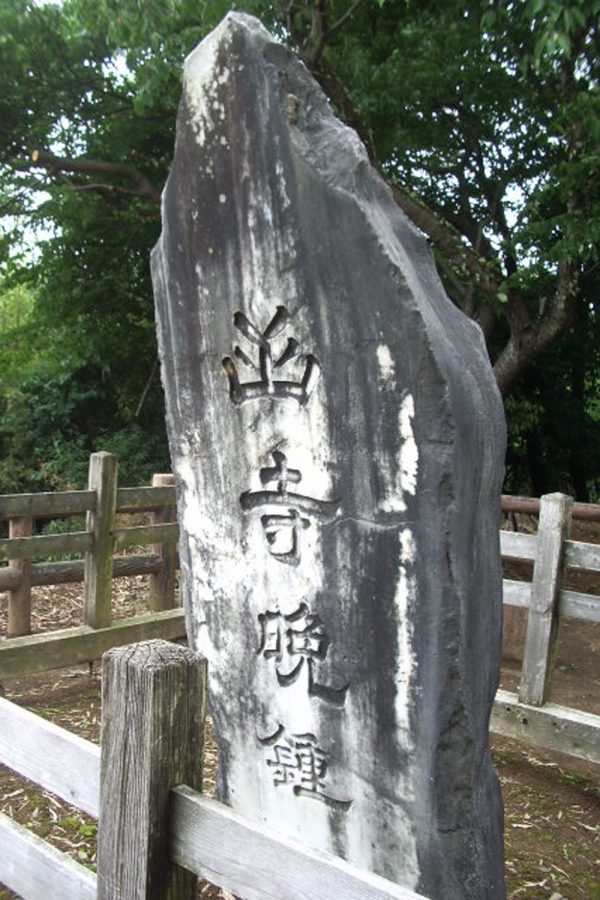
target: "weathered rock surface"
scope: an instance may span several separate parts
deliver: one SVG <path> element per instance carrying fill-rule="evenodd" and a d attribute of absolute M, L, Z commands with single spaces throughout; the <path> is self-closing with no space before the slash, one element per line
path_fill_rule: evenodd
<path fill-rule="evenodd" d="M 501 800 L 487 748 L 487 725 L 499 667 L 501 607 L 498 523 L 504 444 L 503 412 L 479 330 L 445 297 L 425 241 L 395 205 L 355 134 L 336 120 L 315 81 L 253 18 L 233 13 L 187 58 L 174 164 L 163 197 L 163 232 L 152 258 L 171 454 L 178 490 L 184 599 L 191 641 L 209 660 L 211 702 L 221 751 L 221 797 L 241 813 L 435 898 L 503 898 Z"/>

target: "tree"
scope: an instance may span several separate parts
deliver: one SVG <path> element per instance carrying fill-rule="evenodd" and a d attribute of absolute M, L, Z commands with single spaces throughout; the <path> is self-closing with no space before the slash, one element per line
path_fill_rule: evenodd
<path fill-rule="evenodd" d="M 519 386 L 528 368 L 584 317 L 580 311 L 594 303 L 600 229 L 599 163 L 600 127 L 598 0 L 471 0 L 411 3 L 406 0 L 248 0 L 237 5 L 256 14 L 299 52 L 344 118 L 360 132 L 372 157 L 392 186 L 397 202 L 429 238 L 451 299 L 483 327 L 499 384 L 505 395 Z M 15 269 L 14 249 L 26 217 L 53 229 L 53 237 L 42 244 L 36 266 L 37 312 L 60 329 L 77 366 L 94 357 L 118 386 L 119 404 L 134 415 L 153 369 L 154 343 L 147 255 L 159 231 L 159 195 L 171 159 L 182 59 L 226 11 L 229 3 L 183 0 L 67 0 L 62 6 L 39 6 L 30 0 L 16 0 L 0 11 L 7 91 L 0 102 L 0 155 L 4 213 L 15 213 L 10 268 Z M 155 381 L 145 401 L 147 411 L 159 411 L 160 395 Z"/>
<path fill-rule="evenodd" d="M 582 284 L 596 264 L 600 230 L 598 180 L 600 124 L 598 1 L 563 4 L 552 0 L 520 1 L 488 4 L 477 2 L 359 4 L 346 25 L 315 45 L 314 34 L 327 33 L 326 5 L 312 6 L 310 26 L 305 8 L 293 27 L 306 58 L 348 117 L 355 122 L 393 185 L 397 202 L 431 240 L 448 289 L 454 301 L 483 327 L 501 389 L 507 394 L 528 365 L 574 321 L 576 308 L 582 300 Z"/>
<path fill-rule="evenodd" d="M 597 304 L 589 300 L 576 308 L 579 319 L 576 325 L 559 336 L 555 344 L 534 361 L 506 400 L 509 433 L 506 489 L 508 493 L 541 495 L 549 490 L 561 490 L 584 502 L 600 499 L 600 311 Z M 597 274 L 596 284 L 590 286 L 590 295 L 596 296 L 600 285 Z"/>

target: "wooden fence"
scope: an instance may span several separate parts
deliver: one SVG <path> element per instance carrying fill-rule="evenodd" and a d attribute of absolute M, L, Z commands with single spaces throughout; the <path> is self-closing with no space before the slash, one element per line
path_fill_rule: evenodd
<path fill-rule="evenodd" d="M 527 560 L 533 562 L 532 582 L 524 582 L 505 579 L 503 583 L 503 601 L 505 605 L 526 608 L 528 612 L 522 669 L 518 693 L 499 690 L 496 695 L 491 723 L 493 731 L 551 749 L 600 763 L 600 716 L 547 702 L 559 624 L 561 617 L 600 623 L 600 596 L 563 589 L 563 583 L 568 570 L 600 573 L 600 545 L 569 540 L 569 533 L 574 512 L 581 519 L 600 521 L 600 508 L 585 504 L 574 505 L 570 497 L 557 493 L 546 495 L 539 501 L 526 501 L 522 498 L 505 498 L 503 508 L 539 514 L 537 535 L 504 531 L 500 532 L 501 553 L 504 560 Z M 525 501 L 529 508 L 522 507 Z"/>
<path fill-rule="evenodd" d="M 119 896 L 128 900 L 193 900 L 197 895 L 197 875 L 249 900 L 319 900 L 330 896 L 346 900 L 427 900 L 422 895 L 360 870 L 337 857 L 310 850 L 234 813 L 231 809 L 201 795 L 204 701 L 206 672 L 204 662 L 187 649 L 157 640 L 108 652 L 103 659 L 102 748 L 64 730 L 7 701 L 0 698 L 0 761 L 99 820 L 96 875 L 6 817 L 0 814 L 0 881 L 27 900 L 47 900 L 49 888 L 62 900 L 113 900 Z"/>
<path fill-rule="evenodd" d="M 0 591 L 8 592 L 8 617 L 7 640 L 0 642 L 0 677 L 29 674 L 93 660 L 112 647 L 152 638 L 176 639 L 185 637 L 184 612 L 177 606 L 175 588 L 178 530 L 175 511 L 175 492 L 171 475 L 155 475 L 151 487 L 117 488 L 117 459 L 109 453 L 95 453 L 90 460 L 88 491 L 0 496 L 0 519 L 9 521 L 9 538 L 0 539 L 0 560 L 9 562 L 0 569 Z M 31 587 L 74 582 L 84 582 L 83 626 L 31 635 Z M 126 619 L 111 621 L 112 578 L 150 574 L 150 613 Z M 36 521 L 76 516 L 86 515 L 86 530 L 61 534 L 34 535 Z M 116 514 L 151 512 L 151 525 L 117 527 Z M 31 562 L 37 557 L 75 553 L 84 554 L 81 560 L 57 562 Z M 115 551 L 151 544 L 151 553 L 143 556 L 114 556 Z"/>
<path fill-rule="evenodd" d="M 0 540 L 0 559 L 9 563 L 0 569 L 0 591 L 8 591 L 8 639 L 0 642 L 0 677 L 32 673 L 97 659 L 111 647 L 155 637 L 173 639 L 185 636 L 184 614 L 175 602 L 178 527 L 175 521 L 175 490 L 170 475 L 155 475 L 152 487 L 118 489 L 116 481 L 116 458 L 102 452 L 91 456 L 88 491 L 0 497 L 0 519 L 9 520 L 9 538 Z M 565 572 L 572 570 L 600 573 L 600 546 L 569 540 L 571 518 L 600 521 L 600 506 L 573 503 L 566 495 L 552 494 L 539 499 L 503 497 L 504 510 L 540 515 L 537 535 L 500 531 L 501 552 L 504 559 L 533 561 L 532 582 L 504 580 L 504 604 L 529 610 L 519 693 L 498 691 L 490 727 L 497 732 L 600 763 L 600 716 L 547 703 L 559 619 L 566 617 L 600 623 L 600 596 L 562 589 Z M 31 586 L 84 581 L 84 621 L 82 626 L 31 636 Z M 137 574 L 151 575 L 151 613 L 111 623 L 111 578 Z M 77 515 L 86 514 L 86 530 L 69 534 L 32 536 L 36 519 Z M 116 527 L 116 514 L 145 512 L 151 512 L 152 524 L 132 527 Z M 84 559 L 66 562 L 31 562 L 33 558 L 49 554 L 78 552 L 85 553 Z M 144 556 L 113 556 L 115 550 L 151 544 L 152 553 Z"/>

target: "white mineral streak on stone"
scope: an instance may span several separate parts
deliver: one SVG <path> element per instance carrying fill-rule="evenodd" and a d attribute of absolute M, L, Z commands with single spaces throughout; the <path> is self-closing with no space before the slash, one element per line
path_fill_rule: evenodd
<path fill-rule="evenodd" d="M 228 651 L 234 649 L 221 645 L 221 653 L 218 654 L 209 637 L 204 623 L 206 606 L 220 601 L 212 587 L 212 571 L 218 571 L 221 586 L 225 592 L 236 589 L 236 562 L 239 555 L 239 548 L 219 519 L 208 515 L 203 499 L 206 495 L 206 487 L 203 482 L 203 466 L 193 459 L 195 453 L 187 451 L 182 441 L 176 461 L 176 469 L 181 483 L 183 504 L 180 508 L 181 525 L 191 544 L 191 566 L 189 588 L 193 603 L 187 612 L 192 615 L 194 632 L 196 636 L 196 650 L 205 655 L 216 671 L 227 665 Z M 211 572 L 199 563 L 203 549 L 210 546 L 212 551 Z"/>
<path fill-rule="evenodd" d="M 414 538 L 411 529 L 407 528 L 401 532 L 401 548 L 395 605 L 398 634 L 398 667 L 395 677 L 396 688 L 394 732 L 400 746 L 408 752 L 409 767 L 391 772 L 390 798 L 376 793 L 369 779 L 360 768 L 360 761 L 368 760 L 372 755 L 371 734 L 365 734 L 364 719 L 359 708 L 353 706 L 353 695 L 350 689 L 344 713 L 346 737 L 353 748 L 357 764 L 344 774 L 344 788 L 353 802 L 345 820 L 346 857 L 359 867 L 372 871 L 381 871 L 381 859 L 387 854 L 380 844 L 385 834 L 391 837 L 394 846 L 386 852 L 393 861 L 393 871 L 386 876 L 408 888 L 416 889 L 420 879 L 420 873 L 415 832 L 408 812 L 414 799 L 413 781 L 417 764 L 408 726 L 409 681 L 416 672 L 416 659 L 412 644 L 412 628 L 406 613 L 416 588 L 413 577 L 407 576 L 405 567 L 410 566 L 415 554 Z M 386 822 L 386 832 L 381 831 L 381 822 Z"/>
<path fill-rule="evenodd" d="M 192 124 L 196 132 L 199 144 L 204 144 L 206 134 L 216 123 L 216 112 L 220 121 L 225 119 L 225 109 L 215 98 L 216 88 L 228 81 L 231 71 L 225 66 L 215 79 L 217 68 L 217 53 L 219 49 L 226 50 L 233 28 L 237 27 L 235 20 L 244 19 L 244 26 L 262 35 L 265 39 L 270 41 L 270 35 L 259 21 L 250 17 L 230 12 L 222 21 L 187 57 L 184 64 L 184 91 L 188 105 L 192 115 Z"/>
<path fill-rule="evenodd" d="M 405 527 L 400 534 L 400 542 L 401 548 L 399 574 L 394 598 L 397 617 L 398 641 L 396 681 L 396 695 L 395 706 L 397 727 L 408 734 L 410 726 L 409 718 L 410 692 L 411 680 L 416 671 L 416 657 L 413 647 L 413 616 L 411 608 L 416 603 L 417 586 L 415 577 L 412 573 L 412 567 L 416 558 L 416 548 L 413 530 Z"/>
<path fill-rule="evenodd" d="M 411 737 L 409 712 L 412 701 L 411 687 L 417 672 L 417 659 L 414 645 L 412 608 L 416 602 L 417 586 L 413 568 L 416 558 L 416 545 L 413 530 L 407 526 L 400 532 L 400 551 L 394 603 L 396 618 L 397 650 L 397 666 L 395 677 L 394 730 L 398 743 L 407 753 L 408 760 L 414 760 L 407 770 L 394 772 L 394 793 L 401 801 L 388 802 L 385 798 L 371 796 L 371 786 L 361 778 L 360 770 L 350 773 L 348 781 L 351 796 L 359 798 L 349 811 L 346 831 L 348 856 L 356 865 L 377 871 L 377 851 L 367 836 L 371 828 L 377 833 L 380 823 L 370 821 L 374 809 L 378 809 L 378 819 L 388 822 L 389 832 L 402 850 L 396 861 L 394 879 L 411 889 L 416 889 L 420 876 L 415 832 L 408 813 L 414 799 L 413 780 L 415 776 L 414 746 Z M 352 734 L 359 749 L 361 739 L 360 712 L 353 710 L 351 704 L 346 711 L 348 734 Z M 356 758 L 367 758 L 368 752 L 357 749 Z"/>
<path fill-rule="evenodd" d="M 382 459 L 381 467 L 385 474 L 389 490 L 387 494 L 380 502 L 379 507 L 381 511 L 391 513 L 402 513 L 407 511 L 406 496 L 415 496 L 417 484 L 419 454 L 412 427 L 412 421 L 414 417 L 414 400 L 412 395 L 408 393 L 403 396 L 398 415 L 399 447 L 395 463 L 395 474 L 391 476 L 389 468 Z"/>
<path fill-rule="evenodd" d="M 401 475 L 401 483 L 402 491 L 412 496 L 416 494 L 419 455 L 411 424 L 415 414 L 413 395 L 407 394 L 401 405 L 399 416 L 401 443 L 399 454 L 399 468 Z"/>
<path fill-rule="evenodd" d="M 187 57 L 184 66 L 184 89 L 186 98 L 191 115 L 191 121 L 197 136 L 198 143 L 202 146 L 205 142 L 206 132 L 213 127 L 215 107 L 219 105 L 213 100 L 215 88 L 214 73 L 217 61 L 217 52 L 228 30 L 226 19 L 223 23 L 203 40 L 202 44 Z"/>
<path fill-rule="evenodd" d="M 282 162 L 278 160 L 275 166 L 275 173 L 277 177 L 277 185 L 280 197 L 281 197 L 283 210 L 291 206 L 291 201 L 288 194 L 284 168 Z"/>
<path fill-rule="evenodd" d="M 379 366 L 380 381 L 385 388 L 389 390 L 395 390 L 396 386 L 395 373 L 395 365 L 389 347 L 384 343 L 380 343 L 377 347 L 377 358 Z"/>

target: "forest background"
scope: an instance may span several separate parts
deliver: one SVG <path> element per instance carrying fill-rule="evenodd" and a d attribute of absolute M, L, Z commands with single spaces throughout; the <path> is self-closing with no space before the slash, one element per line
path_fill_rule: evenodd
<path fill-rule="evenodd" d="M 65 0 L 61 3 L 0 0 L 0 469 L 0 493 L 85 486 L 89 452 L 104 449 L 119 455 L 121 484 L 146 483 L 153 472 L 169 470 L 154 326 L 148 255 L 160 232 L 160 195 L 172 157 L 183 59 L 231 7 L 252 13 L 299 54 L 330 97 L 337 113 L 361 134 L 372 159 L 392 187 L 396 201 L 427 236 L 448 294 L 483 330 L 506 407 L 509 431 L 505 492 L 535 495 L 560 489 L 584 501 L 600 501 L 600 0 L 278 0 Z"/>

